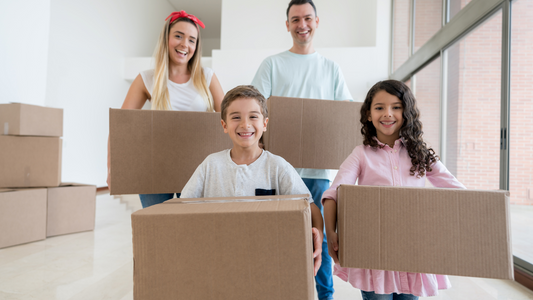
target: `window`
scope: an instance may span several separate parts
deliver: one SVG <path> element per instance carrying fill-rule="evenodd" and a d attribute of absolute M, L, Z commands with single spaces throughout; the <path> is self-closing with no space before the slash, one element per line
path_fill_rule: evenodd
<path fill-rule="evenodd" d="M 447 63 L 446 110 L 446 144 L 445 163 L 448 169 L 469 189 L 499 189 L 500 149 L 501 66 L 501 44 L 502 20 L 500 11 L 478 27 L 467 36 L 450 47 L 445 52 Z"/>
<path fill-rule="evenodd" d="M 533 150 L 533 88 L 532 84 L 533 72 L 533 61 L 531 57 L 531 51 L 533 44 L 533 1 L 521 0 L 516 0 L 512 2 L 511 37 L 511 77 L 510 82 L 511 86 L 510 109 L 510 157 L 509 178 L 511 201 L 511 212 L 513 251 L 514 255 L 533 264 L 533 229 Z"/>
<path fill-rule="evenodd" d="M 395 70 L 405 62 L 409 58 L 410 54 L 410 32 L 411 0 L 394 0 L 393 23 L 393 70 Z"/>

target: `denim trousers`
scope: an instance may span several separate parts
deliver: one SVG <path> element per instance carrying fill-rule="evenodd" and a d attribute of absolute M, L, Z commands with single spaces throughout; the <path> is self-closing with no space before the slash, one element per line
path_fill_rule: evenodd
<path fill-rule="evenodd" d="M 411 294 L 399 294 L 395 293 L 389 294 L 377 294 L 374 292 L 369 292 L 361 291 L 363 300 L 418 300 L 419 297 Z"/>
<path fill-rule="evenodd" d="M 174 193 L 165 193 L 163 194 L 139 194 L 139 195 L 143 209 L 144 208 L 154 205 L 159 204 L 163 202 L 173 198 L 174 197 Z M 180 193 L 176 193 L 176 197 L 180 199 Z"/>
<path fill-rule="evenodd" d="M 319 300 L 332 300 L 334 292 L 332 273 L 333 262 L 328 252 L 327 241 L 324 227 L 323 229 L 324 237 L 322 245 L 322 264 L 315 278 L 318 297 Z M 317 205 L 320 210 L 323 218 L 323 207 L 321 203 L 322 193 L 329 188 L 330 184 L 329 180 L 323 179 L 314 179 L 302 178 L 304 182 L 310 191 L 315 204 Z"/>

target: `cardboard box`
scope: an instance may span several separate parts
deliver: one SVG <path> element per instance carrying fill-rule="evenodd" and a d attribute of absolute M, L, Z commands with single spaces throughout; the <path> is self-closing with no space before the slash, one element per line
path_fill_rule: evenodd
<path fill-rule="evenodd" d="M 132 214 L 134 270 L 134 298 L 138 300 L 145 299 L 216 299 L 220 300 L 249 299 L 301 299 L 312 300 L 314 296 L 311 215 L 309 202 L 300 196 L 274 196 L 231 198 L 177 199 L 143 209 Z M 267 199 L 282 199 L 278 201 L 257 201 Z"/>
<path fill-rule="evenodd" d="M 0 189 L 0 248 L 46 239 L 46 210 L 47 194 L 46 189 L 30 189 L 18 190 Z"/>
<path fill-rule="evenodd" d="M 506 279 L 514 279 L 509 218 L 509 194 L 505 191 L 487 191 L 451 189 L 342 185 L 338 189 L 338 217 L 339 251 L 340 265 L 345 267 L 479 277 Z"/>
<path fill-rule="evenodd" d="M 110 109 L 111 194 L 134 194 L 179 193 L 202 161 L 210 154 L 231 148 L 233 144 L 228 136 L 223 131 L 220 120 L 220 113 L 200 112 L 170 111 L 142 110 Z"/>
<path fill-rule="evenodd" d="M 63 134 L 63 109 L 54 108 L 18 103 L 10 103 L 8 104 L 0 104 L 0 120 L 1 132 L 5 135 L 43 136 L 61 137 Z"/>
<path fill-rule="evenodd" d="M 280 97 L 270 97 L 267 102 L 269 115 L 268 129 L 264 137 L 265 148 L 271 152 L 284 158 L 295 168 L 338 169 L 355 147 L 363 143 L 363 138 L 360 131 L 360 110 L 362 103 L 356 102 L 322 100 Z"/>
<path fill-rule="evenodd" d="M 61 164 L 62 140 L 57 137 L 33 137 L 0 135 L 0 148 L 2 152 L 0 156 L 0 187 L 51 187 L 60 185 L 61 173 Z"/>
<path fill-rule="evenodd" d="M 95 222 L 96 194 L 96 185 L 87 185 L 72 183 L 62 183 L 59 187 L 47 188 L 48 199 L 47 210 L 47 228 L 46 233 L 47 237 L 71 233 L 94 230 Z"/>

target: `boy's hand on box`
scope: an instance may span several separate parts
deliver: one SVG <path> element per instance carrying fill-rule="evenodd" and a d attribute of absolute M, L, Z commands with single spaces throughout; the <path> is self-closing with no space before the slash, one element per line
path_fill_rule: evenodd
<path fill-rule="evenodd" d="M 321 265 L 322 241 L 322 236 L 320 232 L 317 228 L 313 227 L 312 228 L 313 242 L 314 250 L 313 254 L 314 264 L 314 276 L 316 276 L 319 269 Z"/>
<path fill-rule="evenodd" d="M 329 253 L 330 257 L 333 259 L 335 264 L 339 264 L 338 255 L 338 248 L 339 250 L 338 241 L 338 237 L 337 232 L 328 232 L 327 235 L 327 241 Z"/>

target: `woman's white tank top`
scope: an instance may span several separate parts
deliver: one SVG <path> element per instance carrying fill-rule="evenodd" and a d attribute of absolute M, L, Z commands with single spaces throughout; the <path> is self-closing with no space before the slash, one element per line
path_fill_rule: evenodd
<path fill-rule="evenodd" d="M 173 110 L 184 111 L 207 111 L 207 104 L 195 88 L 191 78 L 187 83 L 179 84 L 168 80 L 168 86 L 170 103 Z M 140 74 L 149 93 L 152 95 L 154 86 L 154 69 L 143 71 Z M 206 79 L 207 85 L 209 88 L 212 77 L 214 73 L 212 69 L 203 66 L 204 75 Z"/>

